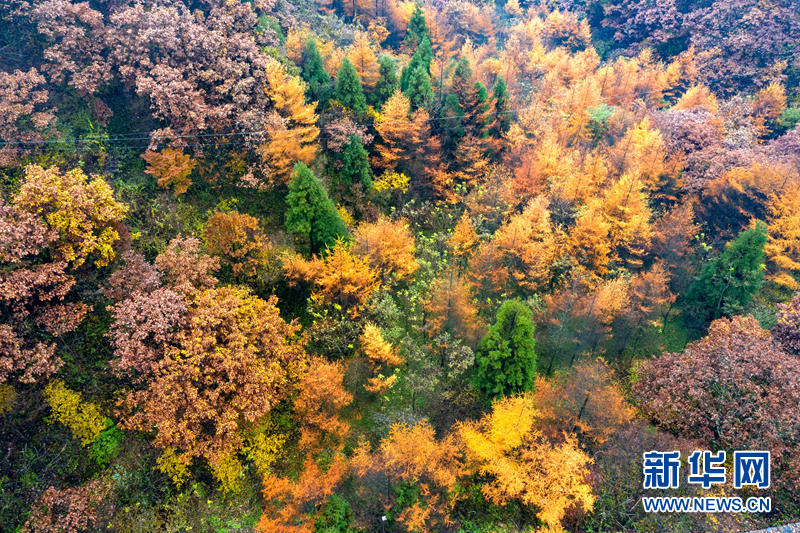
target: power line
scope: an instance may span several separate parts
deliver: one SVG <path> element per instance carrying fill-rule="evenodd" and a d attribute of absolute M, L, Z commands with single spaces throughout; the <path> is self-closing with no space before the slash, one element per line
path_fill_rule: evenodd
<path fill-rule="evenodd" d="M 245 130 L 216 133 L 211 133 L 135 136 L 140 134 L 121 135 L 107 138 L 93 138 L 53 139 L 22 141 L 0 141 L 0 146 L 11 146 L 28 149 L 46 145 L 83 144 L 105 143 L 112 142 L 125 144 L 134 141 L 148 141 L 147 145 L 154 141 L 160 140 L 202 138 L 216 138 L 234 136 L 253 136 L 293 131 L 292 127 L 282 129 L 252 130 Z M 517 113 L 533 109 L 538 109 L 542 104 L 541 100 L 534 105 L 501 111 L 464 114 L 455 116 L 430 117 L 423 122 L 433 122 L 443 120 L 458 120 L 478 116 L 493 116 Z M 629 93 L 605 97 L 601 96 L 596 100 L 602 103 L 628 96 L 644 96 L 665 91 L 637 91 Z M 249 140 L 236 143 L 197 143 L 192 146 L 204 146 L 224 144 L 250 144 L 256 140 Z M 547 105 L 550 111 L 570 106 L 566 104 L 552 102 Z M 318 127 L 321 133 L 328 131 L 336 131 L 334 127 L 326 126 Z M 367 128 L 374 125 L 369 123 L 352 123 L 356 126 Z M 569 93 L 575 89 L 571 88 L 553 96 L 550 99 Z M 384 124 L 399 124 L 405 122 L 398 120 L 389 122 L 380 122 Z M 140 146 L 139 144 L 129 146 Z"/>

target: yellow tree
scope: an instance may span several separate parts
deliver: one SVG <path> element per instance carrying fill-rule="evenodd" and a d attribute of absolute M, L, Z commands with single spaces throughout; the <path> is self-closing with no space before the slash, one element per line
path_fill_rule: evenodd
<path fill-rule="evenodd" d="M 305 100 L 305 85 L 299 78 L 289 75 L 283 66 L 275 60 L 271 60 L 266 67 L 268 86 L 265 90 L 275 109 L 274 119 L 267 127 L 269 141 L 260 147 L 260 153 L 269 170 L 268 181 L 273 184 L 287 184 L 294 166 L 297 162 L 310 163 L 316 152 L 315 141 L 320 133 L 316 125 L 317 116 L 314 112 L 317 103 L 307 104 Z"/>
<path fill-rule="evenodd" d="M 430 285 L 428 295 L 423 305 L 426 323 L 425 328 L 432 339 L 446 332 L 474 346 L 481 335 L 482 325 L 478 316 L 477 310 L 467 285 L 461 277 L 451 267 Z"/>
<path fill-rule="evenodd" d="M 252 277 L 267 267 L 274 256 L 271 243 L 260 227 L 258 219 L 250 215 L 233 211 L 214 213 L 209 219 L 203 229 L 203 235 L 208 251 L 213 255 L 219 256 L 223 262 L 231 267 L 234 276 L 247 276 Z"/>
<path fill-rule="evenodd" d="M 315 302 L 333 306 L 337 306 L 348 313 L 351 318 L 358 316 L 364 306 L 380 285 L 377 276 L 366 260 L 353 254 L 350 246 L 340 241 L 324 259 L 315 257 L 311 260 L 306 260 L 298 256 L 288 258 L 285 264 L 288 277 L 295 280 L 301 279 L 312 283 L 314 287 L 312 298 Z"/>
<path fill-rule="evenodd" d="M 390 368 L 399 366 L 404 360 L 390 343 L 385 340 L 379 327 L 370 322 L 366 324 L 360 338 L 361 350 L 368 360 L 373 372 L 373 377 L 369 378 L 365 387 L 367 391 L 376 394 L 382 394 L 392 387 L 397 378 L 395 375 L 386 376 L 382 375 L 388 372 Z"/>
<path fill-rule="evenodd" d="M 174 148 L 165 148 L 159 152 L 149 150 L 140 156 L 148 163 L 145 171 L 156 179 L 159 186 L 166 189 L 173 187 L 173 194 L 176 198 L 187 191 L 192 182 L 189 176 L 197 163 L 188 154 L 184 154 L 182 150 Z"/>
<path fill-rule="evenodd" d="M 488 479 L 481 487 L 484 495 L 496 504 L 505 504 L 516 500 L 523 504 L 537 509 L 537 517 L 551 529 L 559 530 L 567 509 L 575 506 L 589 512 L 593 507 L 595 498 L 587 481 L 591 459 L 578 446 L 574 436 L 566 435 L 561 443 L 551 444 L 535 427 L 540 414 L 535 409 L 529 396 L 515 396 L 499 400 L 493 404 L 492 411 L 477 422 L 467 422 L 460 426 L 459 433 L 467 458 L 467 470 L 486 475 Z"/>
<path fill-rule="evenodd" d="M 408 531 L 427 531 L 440 530 L 450 523 L 450 513 L 453 501 L 453 492 L 463 467 L 460 460 L 460 451 L 452 434 L 437 441 L 432 425 L 424 421 L 412 426 L 399 422 L 392 426 L 389 434 L 375 452 L 370 452 L 368 443 L 362 441 L 353 456 L 352 464 L 355 474 L 362 478 L 382 472 L 387 478 L 387 483 L 414 483 L 419 487 L 420 500 L 403 510 L 397 519 Z M 391 506 L 392 501 L 384 501 L 385 506 Z"/>
<path fill-rule="evenodd" d="M 626 173 L 607 190 L 603 197 L 597 201 L 597 210 L 609 227 L 608 239 L 612 253 L 612 257 L 628 268 L 641 268 L 643 258 L 652 238 L 651 213 L 648 203 L 648 195 L 644 192 L 642 182 L 635 173 Z"/>
<path fill-rule="evenodd" d="M 379 275 L 384 283 L 388 282 L 393 278 L 397 280 L 405 280 L 414 274 L 419 267 L 415 257 L 415 240 L 405 220 L 392 220 L 381 215 L 375 223 L 364 222 L 355 231 L 353 237 L 353 252 L 357 255 L 364 258 Z"/>
<path fill-rule="evenodd" d="M 410 117 L 410 100 L 398 89 L 383 105 L 380 116 L 375 126 L 383 142 L 375 144 L 380 158 L 374 164 L 382 169 L 393 170 L 411 145 L 416 134 L 415 124 Z"/>
<path fill-rule="evenodd" d="M 127 207 L 114 199 L 112 188 L 99 176 L 89 178 L 81 169 L 75 169 L 62 174 L 56 167 L 45 169 L 37 165 L 30 165 L 25 168 L 24 181 L 14 201 L 21 209 L 37 217 L 41 217 L 49 228 L 57 232 L 59 238 L 54 248 L 59 258 L 70 263 L 74 267 L 81 266 L 90 255 L 97 256 L 94 262 L 97 267 L 107 266 L 115 257 L 113 245 L 120 239 L 116 227 L 127 211 Z"/>
<path fill-rule="evenodd" d="M 800 273 L 800 186 L 793 185 L 781 193 L 772 195 L 768 211 L 769 215 L 768 224 L 768 241 L 764 248 L 769 264 L 769 274 L 771 279 L 777 283 L 796 290 L 800 287 L 796 278 Z"/>
<path fill-rule="evenodd" d="M 368 37 L 364 33 L 360 33 L 357 37 L 348 55 L 349 60 L 353 65 L 364 87 L 367 91 L 371 90 L 375 85 L 379 78 L 379 66 L 377 57 L 370 44 Z"/>
<path fill-rule="evenodd" d="M 615 146 L 615 152 L 612 159 L 620 175 L 627 173 L 638 176 L 642 181 L 646 189 L 651 193 L 659 191 L 663 193 L 668 181 L 666 159 L 665 161 L 666 147 L 660 132 L 652 127 L 649 119 L 645 117 L 642 121 L 627 130 L 625 135 Z"/>
<path fill-rule="evenodd" d="M 519 291 L 538 291 L 550 281 L 550 269 L 553 262 L 560 256 L 561 234 L 551 223 L 547 197 L 538 196 L 527 205 L 522 213 L 511 217 L 495 234 L 492 241 L 479 250 L 473 258 L 471 268 L 477 285 L 494 294 L 511 295 Z"/>

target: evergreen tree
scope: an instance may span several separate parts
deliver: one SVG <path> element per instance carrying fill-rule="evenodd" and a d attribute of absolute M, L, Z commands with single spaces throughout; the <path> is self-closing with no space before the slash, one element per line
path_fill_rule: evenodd
<path fill-rule="evenodd" d="M 336 96 L 338 101 L 345 106 L 351 109 L 359 115 L 366 113 L 367 107 L 366 101 L 360 79 L 354 67 L 348 58 L 344 58 L 338 71 L 336 85 Z"/>
<path fill-rule="evenodd" d="M 382 55 L 379 60 L 379 78 L 373 91 L 370 96 L 371 101 L 374 106 L 381 107 L 392 95 L 398 87 L 398 82 L 395 63 L 389 56 Z"/>
<path fill-rule="evenodd" d="M 445 98 L 442 108 L 442 119 L 440 124 L 443 150 L 448 153 L 453 152 L 460 141 L 465 135 L 464 122 L 464 111 L 460 105 L 458 97 L 454 94 L 450 93 Z"/>
<path fill-rule="evenodd" d="M 690 286 L 686 295 L 684 308 L 688 327 L 695 329 L 702 329 L 710 322 L 722 316 L 730 316 L 741 314 L 763 282 L 765 257 L 764 249 L 767 239 L 767 226 L 762 222 L 758 222 L 754 227 L 741 233 L 727 245 L 724 251 L 704 265 L 699 276 Z"/>
<path fill-rule="evenodd" d="M 412 73 L 418 66 L 422 66 L 426 74 L 430 75 L 430 69 L 433 58 L 433 53 L 429 39 L 425 37 L 413 55 L 408 65 L 402 70 L 400 87 L 404 92 L 409 88 Z"/>
<path fill-rule="evenodd" d="M 342 159 L 343 164 L 340 173 L 341 180 L 348 185 L 359 182 L 363 185 L 364 189 L 368 190 L 372 188 L 372 173 L 368 158 L 368 154 L 359 137 L 351 134 L 350 139 L 343 152 Z"/>
<path fill-rule="evenodd" d="M 433 91 L 429 74 L 423 64 L 418 64 L 414 69 L 409 72 L 408 78 L 407 87 L 403 92 L 410 100 L 413 108 L 426 108 L 433 99 Z"/>
<path fill-rule="evenodd" d="M 308 241 L 310 253 L 322 253 L 326 248 L 333 247 L 337 239 L 347 235 L 347 230 L 323 184 L 305 164 L 297 163 L 294 168 L 293 178 L 289 185 L 289 191 L 286 198 L 287 207 L 286 218 L 286 228 L 288 232 L 300 236 Z"/>
<path fill-rule="evenodd" d="M 502 76 L 498 76 L 498 78 L 493 89 L 493 107 L 492 111 L 493 115 L 489 130 L 492 137 L 500 137 L 509 130 L 511 123 L 510 107 L 507 86 Z"/>
<path fill-rule="evenodd" d="M 409 49 L 413 49 L 419 46 L 423 39 L 431 37 L 427 25 L 424 13 L 420 4 L 417 3 L 408 24 L 405 42 Z"/>
<path fill-rule="evenodd" d="M 306 42 L 302 60 L 302 78 L 306 83 L 308 100 L 318 102 L 318 107 L 323 107 L 327 102 L 331 95 L 332 81 L 323 64 L 323 60 L 316 43 L 315 39 L 309 38 Z"/>
<path fill-rule="evenodd" d="M 476 385 L 483 394 L 490 399 L 513 394 L 528 390 L 532 387 L 536 367 L 537 357 L 535 350 L 533 315 L 529 307 L 519 300 L 510 300 L 503 303 L 497 312 L 496 320 L 479 344 L 476 354 Z"/>

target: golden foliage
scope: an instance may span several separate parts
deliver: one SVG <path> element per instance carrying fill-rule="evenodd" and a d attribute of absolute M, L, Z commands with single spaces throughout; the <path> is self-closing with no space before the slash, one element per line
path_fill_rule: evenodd
<path fill-rule="evenodd" d="M 673 106 L 673 110 L 686 110 L 698 107 L 702 107 L 715 115 L 718 110 L 718 105 L 716 97 L 707 86 L 701 84 L 690 87 Z"/>
<path fill-rule="evenodd" d="M 173 187 L 173 195 L 177 197 L 186 192 L 193 182 L 189 177 L 197 163 L 188 154 L 184 154 L 182 150 L 174 148 L 165 148 L 159 152 L 148 150 L 140 156 L 148 163 L 145 171 L 156 179 L 159 186 L 165 189 Z"/>
<path fill-rule="evenodd" d="M 82 265 L 89 256 L 94 254 L 98 256 L 94 262 L 97 267 L 107 266 L 115 257 L 113 245 L 120 239 L 116 227 L 127 211 L 127 207 L 114 199 L 111 187 L 101 178 L 97 176 L 90 178 L 79 168 L 62 174 L 56 167 L 45 169 L 37 165 L 30 165 L 25 168 L 25 177 L 19 193 L 14 202 L 26 211 L 43 218 L 49 227 L 57 231 L 59 236 L 56 248 L 59 257 L 77 267 Z"/>
<path fill-rule="evenodd" d="M 560 256 L 562 235 L 551 223 L 547 197 L 539 196 L 529 202 L 521 214 L 513 216 L 497 230 L 492 240 L 478 251 L 471 262 L 471 271 L 476 278 L 475 283 L 501 295 L 511 295 L 519 290 L 538 291 L 549 282 L 551 265 Z"/>
<path fill-rule="evenodd" d="M 410 180 L 407 175 L 394 171 L 388 171 L 383 174 L 378 179 L 373 182 L 373 187 L 377 192 L 390 191 L 400 191 L 405 194 L 408 190 Z"/>
<path fill-rule="evenodd" d="M 369 264 L 380 276 L 385 283 L 393 278 L 399 281 L 409 279 L 419 268 L 415 258 L 415 239 L 409 228 L 408 224 L 403 220 L 392 220 L 381 215 L 375 223 L 366 222 L 362 223 L 353 234 L 353 253 L 367 260 Z"/>
<path fill-rule="evenodd" d="M 797 290 L 800 286 L 794 276 L 800 275 L 800 186 L 794 184 L 781 193 L 772 195 L 768 209 L 768 241 L 764 248 L 769 264 L 769 275 L 772 280 L 791 289 Z"/>
<path fill-rule="evenodd" d="M 380 328 L 373 323 L 369 322 L 365 326 L 360 338 L 361 350 L 368 360 L 373 372 L 378 374 L 369 378 L 365 387 L 368 392 L 379 395 L 384 393 L 390 389 L 397 379 L 394 374 L 384 378 L 383 373 L 390 367 L 396 367 L 403 363 L 404 359 L 400 356 L 392 345 L 384 339 Z"/>
<path fill-rule="evenodd" d="M 479 421 L 465 423 L 460 426 L 459 434 L 467 454 L 468 465 L 474 470 L 490 477 L 490 481 L 483 484 L 482 489 L 486 497 L 497 504 L 504 504 L 514 499 L 538 509 L 537 516 L 552 529 L 558 529 L 568 508 L 576 506 L 588 511 L 592 509 L 595 499 L 587 480 L 589 473 L 588 466 L 592 461 L 578 446 L 574 436 L 565 435 L 562 443 L 552 444 L 541 436 L 535 425 L 540 415 L 534 408 L 531 398 L 526 396 L 503 398 L 493 404 L 492 412 Z"/>
<path fill-rule="evenodd" d="M 351 318 L 357 317 L 366 303 L 379 286 L 377 275 L 366 260 L 354 254 L 348 244 L 340 241 L 326 257 L 306 260 L 298 256 L 289 257 L 284 264 L 290 279 L 311 282 L 315 288 L 311 299 L 346 310 Z"/>
<path fill-rule="evenodd" d="M 52 411 L 52 415 L 55 420 L 67 426 L 73 434 L 84 446 L 88 446 L 96 440 L 108 423 L 108 419 L 102 415 L 98 407 L 93 403 L 83 401 L 80 393 L 72 391 L 66 387 L 62 380 L 54 380 L 45 387 L 44 396 Z"/>
<path fill-rule="evenodd" d="M 218 256 L 226 263 L 231 266 L 233 274 L 237 276 L 241 275 L 253 277 L 261 270 L 273 263 L 273 268 L 276 260 L 273 248 L 269 240 L 260 227 L 259 220 L 250 215 L 233 211 L 228 212 L 216 212 L 208 220 L 203 229 L 203 235 L 208 251 L 212 254 Z"/>
<path fill-rule="evenodd" d="M 283 66 L 274 59 L 267 64 L 267 76 L 269 85 L 265 90 L 278 114 L 277 120 L 267 127 L 269 142 L 261 146 L 261 155 L 271 172 L 268 178 L 271 184 L 286 184 L 291 176 L 293 165 L 298 162 L 310 163 L 316 152 L 315 141 L 320 133 L 316 124 L 315 103 L 307 104 L 305 100 L 305 85 L 299 78 L 289 75 Z"/>
<path fill-rule="evenodd" d="M 17 393 L 13 386 L 3 383 L 5 384 L 0 384 L 0 416 L 4 415 L 9 412 L 10 412 L 17 400 Z"/>
<path fill-rule="evenodd" d="M 353 64 L 365 90 L 371 90 L 375 85 L 379 78 L 379 66 L 377 57 L 371 46 L 367 35 L 363 33 L 359 33 L 348 55 L 349 60 Z"/>
<path fill-rule="evenodd" d="M 314 357 L 309 361 L 309 365 L 302 377 L 298 386 L 299 394 L 295 403 L 295 411 L 300 421 L 301 431 L 300 447 L 305 450 L 314 449 L 327 442 L 337 446 L 347 437 L 350 427 L 340 416 L 340 411 L 352 401 L 352 395 L 345 390 L 343 384 L 344 371 L 341 363 L 337 362 L 331 363 L 320 357 Z"/>
<path fill-rule="evenodd" d="M 478 316 L 477 308 L 473 302 L 469 288 L 463 279 L 451 268 L 434 281 L 428 291 L 428 296 L 423 305 L 426 323 L 425 328 L 432 339 L 442 333 L 447 332 L 471 345 L 476 343 L 482 333 L 483 326 Z"/>

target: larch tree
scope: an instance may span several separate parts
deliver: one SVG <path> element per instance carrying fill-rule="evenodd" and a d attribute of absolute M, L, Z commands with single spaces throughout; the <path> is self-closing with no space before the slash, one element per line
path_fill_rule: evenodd
<path fill-rule="evenodd" d="M 490 399 L 509 395 L 532 389 L 536 369 L 537 357 L 535 347 L 533 313 L 528 306 L 519 300 L 510 300 L 503 303 L 497 311 L 496 322 L 489 327 L 489 331 L 481 340 L 476 351 L 475 364 L 475 383 L 484 396 Z"/>
<path fill-rule="evenodd" d="M 334 246 L 336 240 L 347 235 L 347 230 L 323 184 L 305 164 L 297 162 L 289 187 L 289 191 L 286 198 L 287 207 L 286 218 L 286 227 L 287 231 L 300 237 L 308 243 L 309 253 L 318 254 Z"/>
<path fill-rule="evenodd" d="M 416 246 L 414 236 L 405 220 L 392 220 L 381 215 L 376 222 L 363 222 L 353 233 L 353 250 L 355 254 L 365 258 L 369 263 L 379 274 L 384 284 L 394 280 L 400 281 L 407 280 L 418 270 L 419 266 L 415 257 Z"/>
<path fill-rule="evenodd" d="M 348 58 L 344 57 L 337 74 L 335 95 L 337 99 L 341 104 L 355 112 L 358 116 L 365 114 L 367 110 L 367 106 L 361 82 L 355 68 Z"/>
<path fill-rule="evenodd" d="M 316 152 L 315 142 L 320 132 L 316 124 L 317 117 L 314 111 L 314 105 L 305 103 L 305 85 L 299 78 L 289 75 L 281 64 L 273 60 L 268 64 L 267 71 L 269 86 L 265 89 L 277 112 L 277 116 L 267 127 L 269 141 L 260 148 L 261 155 L 268 168 L 268 182 L 275 184 L 286 184 L 290 178 L 293 166 L 296 162 L 310 163 Z"/>
<path fill-rule="evenodd" d="M 196 161 L 192 159 L 190 155 L 186 154 L 180 149 L 169 147 L 157 152 L 148 150 L 141 156 L 147 164 L 146 172 L 155 178 L 159 186 L 165 189 L 172 187 L 174 196 L 177 197 L 186 192 L 192 183 L 190 176 L 196 165 Z"/>
<path fill-rule="evenodd" d="M 356 39 L 347 57 L 355 68 L 357 74 L 361 81 L 367 93 L 371 93 L 374 89 L 380 77 L 379 66 L 378 60 L 371 46 L 366 34 L 360 34 Z"/>
<path fill-rule="evenodd" d="M 228 212 L 216 212 L 208 220 L 203 229 L 203 236 L 208 252 L 219 257 L 223 263 L 229 266 L 234 277 L 254 277 L 260 272 L 264 271 L 274 257 L 272 245 L 260 226 L 259 220 L 248 214 L 232 211 Z"/>
<path fill-rule="evenodd" d="M 798 281 L 800 277 L 800 186 L 796 185 L 772 196 L 768 211 L 768 230 L 769 234 L 765 249 L 766 256 L 769 262 L 769 278 L 779 284 L 794 289 L 800 288 Z"/>
<path fill-rule="evenodd" d="M 518 502 L 535 510 L 537 518 L 554 530 L 559 530 L 569 508 L 576 507 L 587 512 L 592 510 L 595 500 L 591 487 L 587 481 L 591 458 L 582 451 L 572 435 L 565 435 L 563 442 L 553 444 L 543 437 L 537 427 L 539 416 L 530 397 L 522 395 L 499 399 L 493 403 L 491 412 L 478 421 L 460 424 L 458 435 L 466 455 L 466 470 L 484 475 L 481 491 L 491 502 L 500 505 Z"/>

